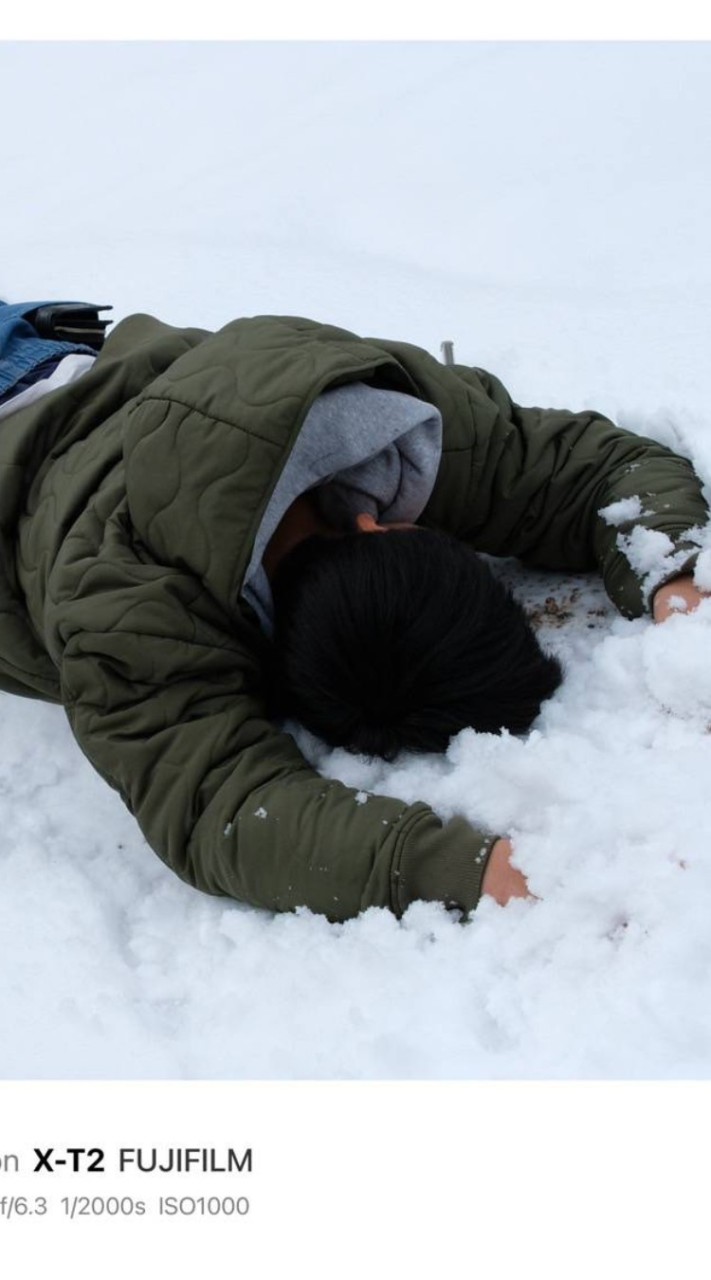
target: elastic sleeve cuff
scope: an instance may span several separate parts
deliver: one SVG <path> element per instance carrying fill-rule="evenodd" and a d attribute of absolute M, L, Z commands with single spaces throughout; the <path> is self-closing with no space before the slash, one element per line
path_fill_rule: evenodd
<path fill-rule="evenodd" d="M 403 833 L 398 860 L 393 873 L 393 908 L 399 916 L 416 900 L 438 901 L 467 913 L 475 908 L 481 896 L 483 879 L 492 849 L 499 836 L 479 831 L 462 817 L 455 817 L 444 824 L 429 810 L 419 814 Z"/>

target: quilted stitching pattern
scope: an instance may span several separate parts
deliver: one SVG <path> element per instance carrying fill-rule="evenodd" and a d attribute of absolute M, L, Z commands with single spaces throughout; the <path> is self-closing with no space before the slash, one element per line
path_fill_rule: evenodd
<path fill-rule="evenodd" d="M 427 807 L 374 796 L 361 806 L 350 789 L 321 778 L 308 767 L 293 742 L 266 719 L 257 623 L 238 593 L 259 520 L 308 407 L 325 386 L 360 379 L 425 396 L 443 413 L 445 444 L 440 474 L 423 518 L 497 554 L 520 554 L 561 569 L 597 559 L 622 607 L 639 612 L 639 585 L 613 544 L 617 532 L 596 519 L 596 508 L 636 487 L 663 495 L 648 519 L 677 532 L 706 519 L 706 509 L 690 467 L 658 446 L 618 432 L 603 417 L 518 409 L 498 381 L 480 370 L 446 367 L 409 344 L 362 340 L 345 331 L 296 318 L 262 317 L 234 322 L 216 334 L 173 330 L 145 316 L 119 324 L 93 368 L 78 384 L 19 414 L 0 439 L 0 669 L 5 687 L 62 699 L 82 749 L 135 813 L 149 842 L 177 873 L 200 888 L 279 910 L 304 904 L 341 920 L 374 903 L 401 911 L 420 893 L 470 908 L 477 900 L 481 876 L 472 856 L 488 839 L 455 822 L 444 827 Z M 630 479 L 629 460 L 642 458 L 644 467 Z M 672 521 L 663 512 L 668 493 L 675 499 Z"/>

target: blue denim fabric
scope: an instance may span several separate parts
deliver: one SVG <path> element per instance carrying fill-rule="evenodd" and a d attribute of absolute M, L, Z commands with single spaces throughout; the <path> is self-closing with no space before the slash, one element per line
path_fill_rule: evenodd
<path fill-rule="evenodd" d="M 87 345 L 41 338 L 24 316 L 41 306 L 52 305 L 56 300 L 48 302 L 28 302 L 16 304 L 0 303 L 0 400 L 6 399 L 18 389 L 18 384 L 22 382 L 26 385 L 38 367 L 52 361 L 56 364 L 66 355 L 77 353 L 96 354 L 95 350 Z"/>

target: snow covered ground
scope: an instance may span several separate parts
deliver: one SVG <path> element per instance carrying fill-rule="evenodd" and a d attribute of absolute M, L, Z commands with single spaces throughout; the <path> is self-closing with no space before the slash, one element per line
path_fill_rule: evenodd
<path fill-rule="evenodd" d="M 0 103 L 19 127 L 3 138 L 0 297 L 81 297 L 114 304 L 116 317 L 144 309 L 174 323 L 216 327 L 239 314 L 292 313 L 328 320 L 365 334 L 404 338 L 438 353 L 441 340 L 454 339 L 457 359 L 493 369 L 520 403 L 595 408 L 692 456 L 703 480 L 711 483 L 711 252 L 711 45 L 338 44 L 274 45 L 22 45 L 0 44 Z M 3 696 L 0 724 L 0 1075 L 6 1077 L 708 1077 L 711 1062 L 711 606 L 658 627 L 617 617 L 596 579 L 525 573 L 502 565 L 565 665 L 567 678 L 527 741 L 462 733 L 444 757 L 374 764 L 300 740 L 324 773 L 509 831 L 538 901 L 482 905 L 465 927 L 435 905 L 415 905 L 402 922 L 378 910 L 340 927 L 304 913 L 282 918 L 200 895 L 178 882 L 146 847 L 132 819 L 80 755 L 59 709 Z"/>

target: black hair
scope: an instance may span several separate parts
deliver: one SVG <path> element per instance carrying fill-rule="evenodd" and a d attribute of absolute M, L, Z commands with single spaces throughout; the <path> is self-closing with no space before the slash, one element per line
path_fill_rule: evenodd
<path fill-rule="evenodd" d="M 526 731 L 562 680 L 559 660 L 544 653 L 522 607 L 473 548 L 444 532 L 419 528 L 381 533 L 356 533 L 334 538 L 311 535 L 286 554 L 274 577 L 275 632 L 271 676 L 274 715 L 297 720 L 329 745 L 391 760 L 401 751 L 444 751 L 451 737 L 465 727 L 489 733 Z"/>

